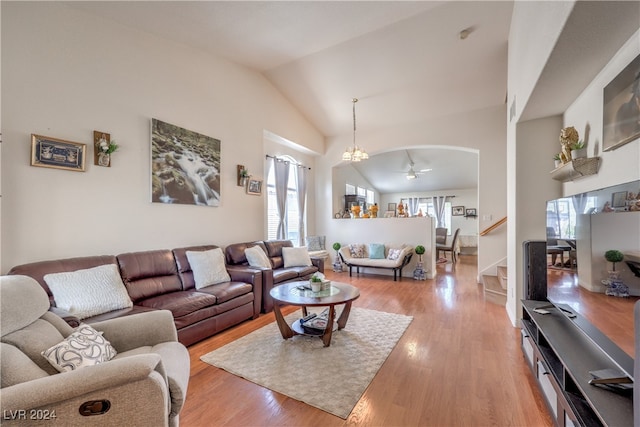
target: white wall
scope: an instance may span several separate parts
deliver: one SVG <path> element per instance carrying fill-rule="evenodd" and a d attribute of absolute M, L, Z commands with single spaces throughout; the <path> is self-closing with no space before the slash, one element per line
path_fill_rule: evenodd
<path fill-rule="evenodd" d="M 455 197 L 447 200 L 451 202 L 451 206 L 463 206 L 466 208 L 477 208 L 478 202 L 478 190 L 474 188 L 472 189 L 465 189 L 411 193 L 392 193 L 386 194 L 381 197 L 382 206 L 386 207 L 388 203 L 398 203 L 402 199 L 406 199 L 410 197 L 430 198 L 433 196 L 453 196 Z M 466 218 L 463 216 L 451 216 L 451 234 L 460 227 L 460 235 L 469 236 L 477 236 L 478 232 L 478 218 Z M 500 218 L 496 218 L 495 221 Z"/>
<path fill-rule="evenodd" d="M 263 175 L 264 162 L 263 133 L 267 130 L 297 143 L 316 153 L 324 152 L 324 138 L 267 80 L 255 72 L 193 49 L 124 27 L 55 2 L 2 2 L 2 121 L 3 125 L 2 188 L 2 273 L 16 264 L 46 259 L 173 247 L 206 243 L 222 245 L 265 236 L 263 197 L 246 195 L 243 188 L 236 186 L 236 164 L 245 164 L 255 175 Z M 150 204 L 150 119 L 154 117 L 221 140 L 221 203 L 219 208 Z M 88 159 L 92 158 L 92 130 L 108 132 L 123 147 L 113 155 L 111 168 L 96 167 L 90 159 L 85 173 L 30 167 L 30 134 L 34 133 L 89 144 Z M 315 211 L 314 197 L 309 199 L 309 211 Z"/>
<path fill-rule="evenodd" d="M 561 184 L 550 177 L 549 173 L 553 168 L 553 148 L 545 141 L 556 140 L 562 121 L 560 115 L 520 123 L 516 126 L 515 165 L 516 175 L 513 182 L 514 193 L 510 193 L 509 204 L 514 209 L 509 211 L 510 248 L 508 262 L 508 279 L 507 310 L 514 324 L 519 316 L 524 287 L 523 262 L 523 242 L 530 240 L 546 240 L 546 201 L 560 196 Z"/>
<path fill-rule="evenodd" d="M 575 1 L 571 0 L 538 2 L 530 1 L 515 1 L 509 37 L 508 66 L 508 92 L 509 108 L 515 102 L 514 114 L 516 118 L 520 117 L 538 81 L 571 12 L 574 6 Z"/>

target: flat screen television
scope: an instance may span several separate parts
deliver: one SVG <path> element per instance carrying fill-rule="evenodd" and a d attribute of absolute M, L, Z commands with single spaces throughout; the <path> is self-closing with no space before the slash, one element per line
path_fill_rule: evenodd
<path fill-rule="evenodd" d="M 640 180 L 548 201 L 546 211 L 547 243 L 547 299 L 554 304 L 568 307 L 588 320 L 608 338 L 630 355 L 634 357 L 634 327 L 633 308 L 640 295 Z M 611 249 L 620 250 L 626 257 L 614 267 L 621 280 L 628 288 L 629 297 L 607 295 L 608 286 L 602 281 L 608 279 L 612 264 L 605 259 L 604 254 Z M 557 251 L 553 264 L 550 247 L 561 248 L 563 252 L 563 263 Z"/>

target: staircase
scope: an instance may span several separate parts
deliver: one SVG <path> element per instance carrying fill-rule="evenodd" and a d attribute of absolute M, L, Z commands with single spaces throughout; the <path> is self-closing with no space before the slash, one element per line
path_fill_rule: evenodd
<path fill-rule="evenodd" d="M 506 305 L 507 299 L 507 266 L 497 266 L 497 275 L 482 275 L 483 280 L 485 300 L 500 305 Z"/>

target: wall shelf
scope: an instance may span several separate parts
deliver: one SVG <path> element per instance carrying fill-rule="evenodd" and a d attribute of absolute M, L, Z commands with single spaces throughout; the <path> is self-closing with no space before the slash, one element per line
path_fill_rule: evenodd
<path fill-rule="evenodd" d="M 573 180 L 581 177 L 595 174 L 598 172 L 600 161 L 600 157 L 593 157 L 589 158 L 583 158 L 575 159 L 562 165 L 550 172 L 552 178 L 556 180 L 564 182 Z"/>

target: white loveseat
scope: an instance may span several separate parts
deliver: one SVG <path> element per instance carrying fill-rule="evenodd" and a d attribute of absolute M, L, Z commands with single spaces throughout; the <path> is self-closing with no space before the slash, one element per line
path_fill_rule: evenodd
<path fill-rule="evenodd" d="M 393 270 L 394 276 L 394 281 L 396 281 L 398 276 L 402 277 L 402 270 L 410 261 L 413 255 L 414 251 L 413 247 L 408 245 L 372 244 L 348 244 L 341 247 L 339 254 L 341 261 L 349 267 L 349 273 L 352 277 L 352 270 L 354 266 L 358 275 L 361 267 L 380 268 Z M 382 252 L 380 245 L 384 246 L 384 251 Z"/>

